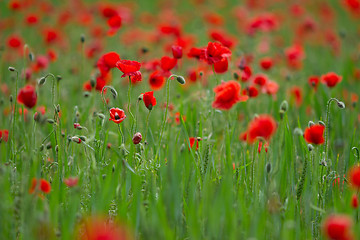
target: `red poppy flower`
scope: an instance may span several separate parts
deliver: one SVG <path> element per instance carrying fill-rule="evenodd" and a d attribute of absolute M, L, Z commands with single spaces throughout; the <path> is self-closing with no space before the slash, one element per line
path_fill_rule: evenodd
<path fill-rule="evenodd" d="M 213 89 L 215 93 L 215 99 L 213 103 L 212 102 L 212 107 L 215 108 L 223 110 L 228 110 L 236 103 L 240 101 L 246 101 L 248 98 L 248 96 L 242 96 L 240 95 L 241 87 L 239 83 L 235 81 L 229 81 L 227 82 L 223 82 L 219 85 L 217 86 Z"/>
<path fill-rule="evenodd" d="M 359 201 L 358 197 L 355 193 L 352 195 L 351 202 L 351 206 L 355 209 L 357 209 L 359 206 Z"/>
<path fill-rule="evenodd" d="M 204 50 L 205 49 L 199 48 L 191 48 L 188 53 L 187 55 L 189 58 L 193 58 L 200 59 Z"/>
<path fill-rule="evenodd" d="M 246 94 L 247 95 L 251 98 L 253 98 L 257 97 L 259 93 L 257 88 L 254 86 L 251 86 L 247 87 L 245 90 L 244 88 L 245 93 L 244 95 Z"/>
<path fill-rule="evenodd" d="M 268 82 L 267 80 L 266 86 L 265 84 L 264 90 L 267 94 L 272 95 L 276 95 L 277 91 L 278 93 L 279 87 L 278 83 L 269 80 Z"/>
<path fill-rule="evenodd" d="M 256 84 L 260 86 L 265 86 L 268 80 L 267 76 L 263 74 L 259 74 L 255 75 L 253 80 L 254 84 Z"/>
<path fill-rule="evenodd" d="M 230 48 L 236 43 L 230 38 L 231 37 L 225 35 L 225 33 L 218 31 L 213 31 L 210 33 L 210 37 L 215 41 L 216 41 L 220 42 L 223 46 Z"/>
<path fill-rule="evenodd" d="M 353 167 L 352 167 L 350 171 L 349 172 L 349 180 L 351 184 L 354 188 L 360 189 L 360 165 L 358 165 Z"/>
<path fill-rule="evenodd" d="M 120 16 L 119 15 L 116 15 L 112 16 L 112 17 L 108 19 L 107 23 L 110 28 L 108 31 L 108 35 L 110 36 L 114 35 L 121 26 L 122 24 L 122 20 Z"/>
<path fill-rule="evenodd" d="M 181 59 L 183 54 L 182 47 L 177 45 L 173 45 L 171 49 L 172 49 L 172 53 L 174 58 L 177 59 Z"/>
<path fill-rule="evenodd" d="M 220 73 L 225 73 L 228 69 L 228 60 L 227 58 L 223 58 L 223 59 L 219 61 L 214 63 L 214 71 L 217 73 L 222 74 Z"/>
<path fill-rule="evenodd" d="M 120 60 L 120 56 L 115 52 L 109 52 L 101 56 L 97 62 L 97 66 L 99 69 L 101 73 L 101 74 L 105 76 L 110 70 L 111 69 L 116 67 L 116 63 Z"/>
<path fill-rule="evenodd" d="M 153 91 L 149 91 L 151 92 L 147 92 L 143 93 L 143 100 L 146 107 L 147 108 L 150 110 L 155 106 L 157 102 L 156 103 L 156 99 L 153 95 Z"/>
<path fill-rule="evenodd" d="M 7 142 L 8 140 L 9 131 L 7 130 L 0 130 L 0 137 L 1 141 Z"/>
<path fill-rule="evenodd" d="M 245 82 L 252 76 L 252 71 L 250 67 L 248 66 L 244 66 L 242 69 L 241 79 L 244 83 Z"/>
<path fill-rule="evenodd" d="M 260 60 L 260 65 L 263 70 L 269 70 L 271 69 L 273 65 L 273 61 L 272 58 L 268 57 L 265 57 Z"/>
<path fill-rule="evenodd" d="M 290 92 L 293 97 L 294 95 L 296 105 L 297 107 L 301 106 L 303 99 L 302 89 L 300 87 L 296 86 L 295 86 L 290 89 Z"/>
<path fill-rule="evenodd" d="M 150 75 L 149 80 L 150 88 L 153 90 L 160 90 L 163 86 L 165 84 L 165 80 L 164 76 L 159 72 L 161 71 L 155 71 Z"/>
<path fill-rule="evenodd" d="M 122 109 L 116 108 L 112 108 L 108 111 L 110 112 L 110 116 L 109 120 L 110 120 L 118 124 L 122 122 L 126 117 L 125 113 Z"/>
<path fill-rule="evenodd" d="M 349 240 L 353 239 L 351 231 L 352 224 L 352 220 L 349 216 L 345 215 L 332 215 L 328 217 L 324 220 L 323 227 L 323 231 L 327 238 L 333 240 Z"/>
<path fill-rule="evenodd" d="M 191 149 L 194 147 L 196 141 L 196 149 L 194 150 L 198 150 L 199 146 L 199 144 L 198 139 L 193 137 L 189 137 L 189 141 Z M 190 149 L 189 150 L 190 152 Z"/>
<path fill-rule="evenodd" d="M 310 127 L 306 128 L 304 132 L 304 137 L 306 142 L 309 143 L 319 145 L 319 144 L 323 144 L 325 140 L 323 135 L 324 135 L 325 128 L 323 125 L 319 124 L 315 124 Z"/>
<path fill-rule="evenodd" d="M 202 52 L 201 58 L 202 58 L 207 61 L 208 64 L 213 64 L 220 61 L 224 58 L 230 57 L 231 56 L 231 52 L 228 48 L 217 42 L 209 42 L 207 48 L 205 48 Z"/>
<path fill-rule="evenodd" d="M 18 102 L 25 105 L 28 108 L 32 108 L 36 105 L 37 99 L 37 95 L 35 89 L 32 85 L 26 85 L 24 88 L 20 89 L 20 90 L 17 97 Z"/>
<path fill-rule="evenodd" d="M 291 46 L 286 49 L 285 50 L 285 54 L 287 59 L 287 63 L 289 67 L 294 69 L 298 69 L 302 67 L 302 61 L 305 57 L 305 54 L 302 46 L 297 44 Z"/>
<path fill-rule="evenodd" d="M 82 240 L 132 240 L 133 238 L 127 229 L 113 221 L 109 221 L 109 220 L 102 217 L 95 216 L 97 217 L 92 217 L 85 220 L 83 222 L 80 226 L 82 226 L 78 229 L 77 238 L 75 239 Z"/>
<path fill-rule="evenodd" d="M 21 47 L 22 43 L 22 39 L 17 35 L 13 35 L 9 37 L 7 41 L 8 42 L 8 46 L 15 49 Z"/>
<path fill-rule="evenodd" d="M 142 64 L 136 61 L 126 60 L 121 60 L 116 63 L 116 67 L 121 71 L 123 72 L 123 75 L 120 77 L 133 76 L 139 73 L 136 72 L 139 72 L 141 65 Z"/>
<path fill-rule="evenodd" d="M 30 14 L 25 18 L 25 22 L 29 25 L 35 25 L 38 21 L 38 16 L 34 14 Z"/>
<path fill-rule="evenodd" d="M 308 80 L 309 85 L 315 89 L 316 90 L 318 86 L 319 82 L 320 81 L 318 76 L 310 76 Z"/>
<path fill-rule="evenodd" d="M 49 182 L 47 180 L 43 179 L 38 180 L 35 178 L 33 178 L 32 181 L 31 188 L 30 186 L 29 192 L 30 194 L 34 193 L 36 189 L 37 189 L 43 192 L 44 193 L 48 194 L 51 190 L 51 186 Z"/>
<path fill-rule="evenodd" d="M 79 178 L 77 177 L 69 177 L 65 179 L 64 180 L 64 184 L 69 187 L 73 187 L 77 185 L 79 180 Z"/>
<path fill-rule="evenodd" d="M 277 128 L 277 124 L 273 117 L 269 115 L 264 114 L 257 117 L 251 121 L 248 128 L 248 132 L 247 137 L 249 142 L 251 143 L 255 142 L 258 138 L 261 138 L 267 141 L 270 139 L 275 132 Z"/>
<path fill-rule="evenodd" d="M 330 72 L 321 76 L 321 81 L 322 83 L 327 85 L 330 88 L 334 87 L 339 83 L 342 81 L 342 76 L 340 76 L 333 72 Z"/>
<path fill-rule="evenodd" d="M 45 29 L 43 33 L 44 41 L 48 44 L 50 44 L 58 40 L 59 36 L 59 34 L 57 30 L 53 29 L 52 29 L 48 28 L 50 29 Z"/>
<path fill-rule="evenodd" d="M 166 72 L 169 71 L 175 67 L 177 63 L 177 59 L 168 57 L 169 56 L 165 56 L 161 58 L 160 63 L 161 69 Z"/>

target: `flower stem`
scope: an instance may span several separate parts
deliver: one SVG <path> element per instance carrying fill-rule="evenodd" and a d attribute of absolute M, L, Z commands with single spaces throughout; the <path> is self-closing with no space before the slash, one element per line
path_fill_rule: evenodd
<path fill-rule="evenodd" d="M 129 75 L 129 81 L 128 96 L 128 111 L 131 116 L 133 121 L 131 127 L 130 132 L 132 135 L 133 131 L 134 123 L 136 126 L 136 120 L 134 116 L 131 111 L 130 104 L 131 106 L 131 93 L 132 85 L 131 78 Z"/>

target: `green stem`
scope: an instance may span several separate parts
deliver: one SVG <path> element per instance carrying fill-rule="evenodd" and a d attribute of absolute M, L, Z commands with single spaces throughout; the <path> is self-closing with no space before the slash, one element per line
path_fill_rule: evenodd
<path fill-rule="evenodd" d="M 134 116 L 131 111 L 130 104 L 131 106 L 131 93 L 132 85 L 131 78 L 129 75 L 129 81 L 128 96 L 128 111 L 131 116 L 133 121 L 131 127 L 130 135 L 131 134 L 133 133 L 133 129 L 134 123 L 136 126 L 136 120 Z"/>
<path fill-rule="evenodd" d="M 17 70 L 15 68 L 16 73 L 17 77 L 16 75 L 15 90 L 15 97 L 13 98 L 14 104 L 13 120 L 12 125 L 12 141 L 11 139 L 13 150 L 13 160 L 16 167 L 16 145 L 14 141 L 15 131 L 16 115 L 17 108 L 17 104 L 18 86 L 18 80 L 19 74 Z"/>

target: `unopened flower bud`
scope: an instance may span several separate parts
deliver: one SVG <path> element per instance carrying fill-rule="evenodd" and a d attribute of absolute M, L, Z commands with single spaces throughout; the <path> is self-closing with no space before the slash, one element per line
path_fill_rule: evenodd
<path fill-rule="evenodd" d="M 13 101 L 13 96 L 11 95 L 10 94 L 9 99 L 10 103 L 14 102 Z"/>
<path fill-rule="evenodd" d="M 71 138 L 71 141 L 79 144 L 83 141 L 78 137 L 74 136 L 74 137 Z"/>
<path fill-rule="evenodd" d="M 267 173 L 270 173 L 271 169 L 271 163 L 267 163 L 266 165 L 266 169 Z"/>
<path fill-rule="evenodd" d="M 319 124 L 325 127 L 326 126 L 324 122 L 322 121 L 318 121 Z"/>
<path fill-rule="evenodd" d="M 344 102 L 339 101 L 338 103 L 337 101 L 337 104 L 340 109 L 344 109 L 345 107 L 345 106 Z"/>
<path fill-rule="evenodd" d="M 85 98 L 89 97 L 90 96 L 90 92 L 86 91 L 85 91 L 83 95 Z"/>
<path fill-rule="evenodd" d="M 59 103 L 56 107 L 56 112 L 59 113 L 60 111 L 60 107 Z"/>
<path fill-rule="evenodd" d="M 54 124 L 56 122 L 52 119 L 47 119 L 47 122 L 50 124 Z"/>
<path fill-rule="evenodd" d="M 45 77 L 41 77 L 38 81 L 38 85 L 42 86 L 43 85 L 45 84 L 46 80 L 46 78 Z"/>
<path fill-rule="evenodd" d="M 140 132 L 136 132 L 138 133 L 135 133 L 132 139 L 132 140 L 135 145 L 140 143 L 142 139 L 142 136 Z"/>
<path fill-rule="evenodd" d="M 40 116 L 38 112 L 35 112 L 34 117 L 34 121 L 38 122 L 40 120 Z"/>
<path fill-rule="evenodd" d="M 85 41 L 85 35 L 83 33 L 80 38 L 81 43 L 84 43 Z"/>
<path fill-rule="evenodd" d="M 16 69 L 15 68 L 10 66 L 8 69 L 8 70 L 12 72 L 16 71 Z"/>
<path fill-rule="evenodd" d="M 239 76 L 237 72 L 235 72 L 234 71 L 233 76 L 235 80 L 239 80 Z"/>
<path fill-rule="evenodd" d="M 186 83 L 185 78 L 181 76 L 177 76 L 176 79 L 179 83 L 183 85 L 184 84 Z"/>
<path fill-rule="evenodd" d="M 308 151 L 311 152 L 314 148 L 315 147 L 311 144 L 308 144 L 307 147 L 308 147 Z"/>
<path fill-rule="evenodd" d="M 299 128 L 295 128 L 293 133 L 296 135 L 303 135 L 303 133 L 302 129 Z"/>
<path fill-rule="evenodd" d="M 58 81 L 62 80 L 62 76 L 61 75 L 57 75 L 56 77 L 57 81 Z"/>
<path fill-rule="evenodd" d="M 34 61 L 34 55 L 31 51 L 29 54 L 29 59 L 30 61 Z"/>
<path fill-rule="evenodd" d="M 86 137 L 84 136 L 79 136 L 79 137 L 82 141 L 86 141 Z"/>
<path fill-rule="evenodd" d="M 280 110 L 283 110 L 285 113 L 288 109 L 288 103 L 285 99 L 281 104 L 280 106 Z"/>

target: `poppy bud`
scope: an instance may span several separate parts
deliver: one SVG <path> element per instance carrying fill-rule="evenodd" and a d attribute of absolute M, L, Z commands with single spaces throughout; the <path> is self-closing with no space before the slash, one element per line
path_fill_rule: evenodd
<path fill-rule="evenodd" d="M 181 76 L 177 76 L 176 78 L 179 83 L 183 85 L 184 84 L 186 83 L 185 78 Z"/>
<path fill-rule="evenodd" d="M 29 54 L 29 59 L 30 61 L 34 61 L 34 55 L 31 51 Z"/>
<path fill-rule="evenodd" d="M 81 43 L 84 43 L 85 41 L 85 37 L 83 33 L 80 38 Z"/>
<path fill-rule="evenodd" d="M 266 168 L 267 173 L 270 173 L 271 169 L 271 163 L 267 163 Z"/>
<path fill-rule="evenodd" d="M 309 121 L 308 123 L 308 127 L 310 127 L 316 124 L 312 121 Z"/>
<path fill-rule="evenodd" d="M 318 123 L 323 126 L 325 127 L 326 126 L 324 122 L 323 121 L 319 121 Z"/>
<path fill-rule="evenodd" d="M 343 102 L 339 101 L 338 103 L 337 101 L 337 104 L 340 109 L 344 109 L 345 108 L 345 104 Z"/>
<path fill-rule="evenodd" d="M 90 96 L 90 92 L 85 91 L 83 95 L 85 98 L 89 97 Z"/>
<path fill-rule="evenodd" d="M 302 129 L 299 128 L 295 128 L 293 133 L 296 135 L 303 135 L 303 133 Z"/>
<path fill-rule="evenodd" d="M 43 85 L 45 84 L 46 80 L 46 78 L 45 77 L 41 77 L 38 81 L 38 85 L 42 86 Z"/>
<path fill-rule="evenodd" d="M 11 95 L 10 94 L 9 99 L 10 103 L 14 102 L 13 101 L 13 96 Z"/>
<path fill-rule="evenodd" d="M 47 122 L 50 124 L 54 124 L 56 122 L 52 119 L 47 119 Z"/>
<path fill-rule="evenodd" d="M 311 144 L 308 144 L 307 147 L 308 147 L 308 151 L 311 152 L 314 148 L 315 147 Z"/>
<path fill-rule="evenodd" d="M 84 136 L 79 136 L 79 137 L 82 141 L 86 141 L 86 137 Z"/>
<path fill-rule="evenodd" d="M 62 76 L 61 75 L 57 75 L 56 77 L 57 81 L 58 81 L 62 80 Z"/>
<path fill-rule="evenodd" d="M 142 47 L 141 50 L 142 53 L 144 54 L 148 52 L 150 50 L 148 48 L 144 47 Z"/>
<path fill-rule="evenodd" d="M 239 76 L 238 73 L 234 72 L 233 75 L 233 76 L 235 80 L 239 80 Z"/>
<path fill-rule="evenodd" d="M 82 140 L 78 137 L 75 136 L 71 138 L 71 142 L 72 141 L 76 143 L 80 144 Z"/>
<path fill-rule="evenodd" d="M 45 147 L 44 144 L 41 144 L 40 148 L 39 146 L 39 151 L 43 151 L 44 147 Z"/>
<path fill-rule="evenodd" d="M 288 103 L 285 99 L 281 104 L 280 106 L 280 110 L 283 110 L 285 113 L 288 109 Z"/>
<path fill-rule="evenodd" d="M 15 68 L 10 66 L 8 69 L 8 70 L 12 72 L 16 71 L 16 69 Z"/>
<path fill-rule="evenodd" d="M 142 136 L 140 132 L 136 132 L 138 133 L 135 133 L 132 139 L 132 140 L 135 145 L 140 143 L 142 139 Z"/>
<path fill-rule="evenodd" d="M 116 90 L 115 89 L 111 87 L 110 90 L 112 94 L 114 99 L 116 99 L 118 94 Z"/>
<path fill-rule="evenodd" d="M 40 116 L 38 112 L 35 112 L 34 117 L 34 121 L 38 122 L 40 120 Z"/>
<path fill-rule="evenodd" d="M 55 151 L 58 152 L 58 145 L 55 146 Z"/>
<path fill-rule="evenodd" d="M 279 112 L 280 116 L 281 121 L 282 120 L 285 113 L 285 111 L 284 110 L 280 110 Z"/>
<path fill-rule="evenodd" d="M 51 149 L 52 148 L 51 143 L 52 142 L 48 142 L 46 145 L 46 149 Z"/>
<path fill-rule="evenodd" d="M 56 112 L 59 113 L 60 111 L 60 107 L 59 103 L 56 107 Z"/>
<path fill-rule="evenodd" d="M 92 78 L 91 76 L 90 81 L 91 88 L 94 88 L 96 85 L 96 80 L 93 76 Z"/>
<path fill-rule="evenodd" d="M 101 113 L 97 113 L 97 116 L 101 119 L 105 119 L 105 115 Z"/>

